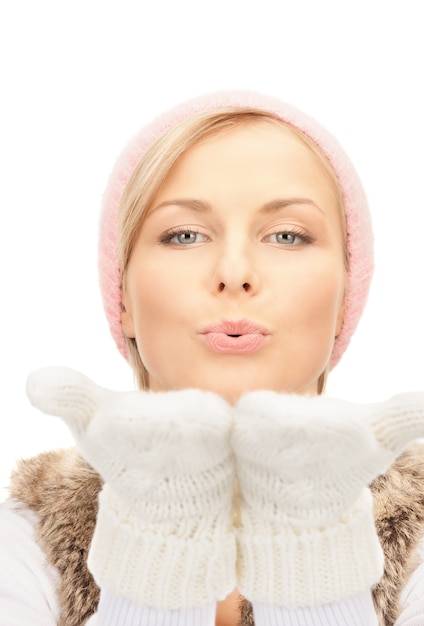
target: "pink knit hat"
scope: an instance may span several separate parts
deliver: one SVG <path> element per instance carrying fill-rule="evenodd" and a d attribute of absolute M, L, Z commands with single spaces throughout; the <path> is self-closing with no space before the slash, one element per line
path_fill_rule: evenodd
<path fill-rule="evenodd" d="M 329 160 L 339 181 L 343 193 L 346 222 L 349 260 L 348 287 L 345 314 L 342 329 L 335 343 L 331 360 L 331 368 L 336 365 L 349 343 L 365 305 L 373 271 L 373 235 L 367 201 L 359 178 L 350 160 L 335 138 L 315 120 L 292 106 L 274 98 L 251 92 L 228 91 L 209 94 L 188 101 L 159 116 L 137 134 L 120 155 L 113 170 L 104 196 L 100 221 L 99 260 L 100 286 L 104 305 L 111 332 L 119 350 L 124 357 L 128 358 L 126 339 L 121 327 L 121 281 L 118 256 L 118 236 L 117 229 L 119 204 L 125 187 L 136 165 L 149 146 L 165 131 L 175 124 L 199 112 L 212 111 L 225 107 L 253 108 L 269 113 L 302 131 L 319 146 Z"/>

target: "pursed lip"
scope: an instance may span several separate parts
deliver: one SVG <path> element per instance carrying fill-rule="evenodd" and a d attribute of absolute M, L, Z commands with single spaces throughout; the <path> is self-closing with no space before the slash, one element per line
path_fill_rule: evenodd
<path fill-rule="evenodd" d="M 221 333 L 229 336 L 253 334 L 266 336 L 270 334 L 270 331 L 263 326 L 249 320 L 243 319 L 241 320 L 223 320 L 216 323 L 209 324 L 201 330 L 201 334 L 216 333 Z"/>
<path fill-rule="evenodd" d="M 259 350 L 265 343 L 270 331 L 263 326 L 249 320 L 244 319 L 242 320 L 223 320 L 219 322 L 210 324 L 200 330 L 200 332 L 207 347 L 213 351 L 224 354 L 250 354 Z"/>

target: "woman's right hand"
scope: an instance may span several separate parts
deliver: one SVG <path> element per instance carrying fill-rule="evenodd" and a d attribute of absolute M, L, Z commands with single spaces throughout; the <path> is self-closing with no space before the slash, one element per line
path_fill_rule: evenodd
<path fill-rule="evenodd" d="M 39 369 L 28 377 L 27 393 L 31 403 L 46 413 L 61 417 L 69 427 L 83 456 L 104 479 L 105 485 L 99 499 L 99 513 L 88 562 L 97 583 L 115 593 L 152 607 L 168 609 L 207 605 L 225 597 L 235 586 L 235 543 L 232 525 L 232 505 L 235 476 L 229 435 L 232 423 L 232 409 L 222 398 L 210 392 L 191 390 L 157 393 L 136 391 L 118 392 L 102 388 L 80 373 L 66 368 Z"/>

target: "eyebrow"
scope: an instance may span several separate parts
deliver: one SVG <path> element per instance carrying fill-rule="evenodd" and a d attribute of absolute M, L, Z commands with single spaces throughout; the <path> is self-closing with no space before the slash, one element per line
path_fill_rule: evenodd
<path fill-rule="evenodd" d="M 192 199 L 173 199 L 175 200 L 165 201 L 161 203 L 150 211 L 150 214 L 160 209 L 164 208 L 168 206 L 179 206 L 203 213 L 210 212 L 212 209 L 210 205 L 206 202 L 198 200 Z"/>
<path fill-rule="evenodd" d="M 279 199 L 273 200 L 265 204 L 260 210 L 260 212 L 265 213 L 272 213 L 285 208 L 289 206 L 296 205 L 308 205 L 313 207 L 317 209 L 322 213 L 324 213 L 323 209 L 313 201 L 309 198 L 293 197 L 295 198 Z"/>
<path fill-rule="evenodd" d="M 324 212 L 321 207 L 308 198 L 294 197 L 293 198 L 281 199 L 276 199 L 268 202 L 260 208 L 260 213 L 270 214 L 293 205 L 307 205 L 317 208 L 322 214 Z M 200 200 L 182 198 L 184 199 L 176 199 L 162 202 L 151 210 L 151 213 L 168 206 L 180 206 L 197 212 L 204 213 L 210 212 L 212 208 L 208 203 Z"/>

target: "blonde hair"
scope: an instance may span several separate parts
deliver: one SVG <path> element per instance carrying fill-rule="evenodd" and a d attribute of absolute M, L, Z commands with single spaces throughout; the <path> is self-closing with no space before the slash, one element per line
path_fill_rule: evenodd
<path fill-rule="evenodd" d="M 225 130 L 245 124 L 263 121 L 285 126 L 303 142 L 315 156 L 327 174 L 334 189 L 340 212 L 344 242 L 344 251 L 345 267 L 348 268 L 347 241 L 342 191 L 335 173 L 329 161 L 317 144 L 301 131 L 271 114 L 258 109 L 229 107 L 224 107 L 219 109 L 199 113 L 174 125 L 168 129 L 151 144 L 136 166 L 124 190 L 119 207 L 118 232 L 120 271 L 123 283 L 125 281 L 126 271 L 139 231 L 156 195 L 178 158 L 199 141 Z M 138 387 L 146 390 L 149 386 L 148 373 L 141 359 L 135 339 L 127 337 L 128 359 L 133 370 Z M 324 390 L 328 367 L 318 379 L 318 394 Z"/>

